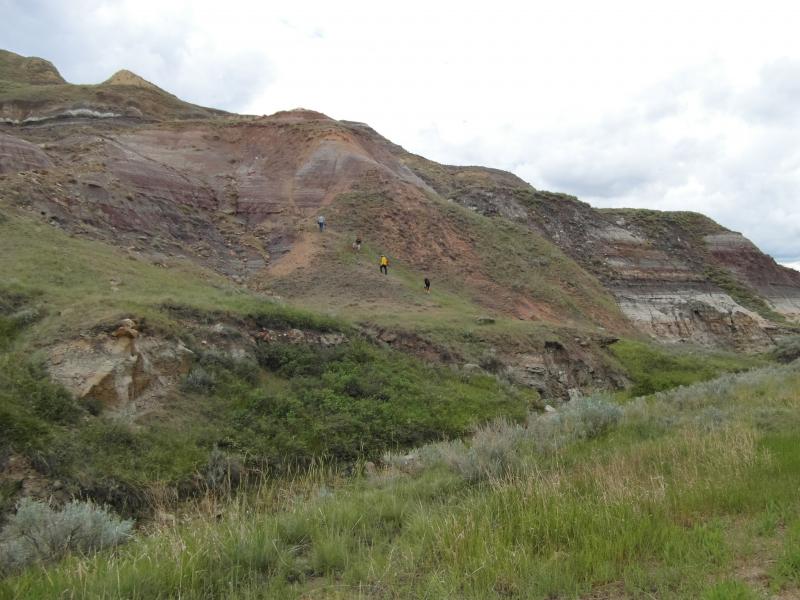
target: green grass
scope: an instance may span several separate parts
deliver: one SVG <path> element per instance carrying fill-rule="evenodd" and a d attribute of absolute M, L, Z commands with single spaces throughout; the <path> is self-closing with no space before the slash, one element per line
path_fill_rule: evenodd
<path fill-rule="evenodd" d="M 30 570 L 0 584 L 0 598 L 59 597 L 91 598 L 218 597 L 241 598 L 547 598 L 562 597 L 759 598 L 778 591 L 789 597 L 798 592 L 798 523 L 800 472 L 800 403 L 800 370 L 795 366 L 767 369 L 699 384 L 626 406 L 623 422 L 610 433 L 547 453 L 528 451 L 525 469 L 473 484 L 442 468 L 428 468 L 408 474 L 390 469 L 368 479 L 317 469 L 300 478 L 274 482 L 226 504 L 220 520 L 202 511 L 186 524 L 145 535 L 112 553 L 71 558 L 60 564 Z M 711 409 L 726 413 L 722 421 L 711 426 L 704 420 Z"/>
<path fill-rule="evenodd" d="M 739 372 L 765 364 L 765 360 L 757 356 L 706 350 L 682 348 L 678 349 L 630 340 L 620 340 L 611 346 L 611 352 L 627 373 L 633 385 L 624 391 L 623 397 L 632 397 L 650 394 L 684 385 L 688 385 L 713 378 L 728 372 Z"/>
<path fill-rule="evenodd" d="M 9 216 L 5 222 L 0 222 L 0 279 L 5 295 L 16 294 L 35 298 L 30 304 L 42 314 L 42 318 L 26 331 L 21 340 L 24 345 L 50 344 L 55 340 L 72 337 L 101 325 L 110 327 L 122 317 L 133 316 L 157 331 L 177 336 L 184 331 L 179 319 L 203 315 L 208 319 L 225 314 L 252 318 L 261 326 L 287 326 L 335 330 L 345 327 L 343 322 L 282 305 L 233 284 L 221 276 L 187 261 L 174 261 L 167 269 L 136 258 L 106 244 L 74 238 L 48 225 L 35 222 L 23 217 Z"/>

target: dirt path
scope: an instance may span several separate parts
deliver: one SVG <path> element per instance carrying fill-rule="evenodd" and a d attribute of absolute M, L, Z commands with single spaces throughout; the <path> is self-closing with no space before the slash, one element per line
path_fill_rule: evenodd
<path fill-rule="evenodd" d="M 323 240 L 319 238 L 325 235 L 315 231 L 316 232 L 305 232 L 301 233 L 299 239 L 292 245 L 290 250 L 279 258 L 267 268 L 269 275 L 276 277 L 282 277 L 288 275 L 298 269 L 307 267 L 311 264 L 312 260 L 323 248 Z"/>

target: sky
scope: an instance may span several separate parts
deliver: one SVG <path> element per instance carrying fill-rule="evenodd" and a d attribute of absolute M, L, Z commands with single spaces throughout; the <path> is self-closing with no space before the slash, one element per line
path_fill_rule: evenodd
<path fill-rule="evenodd" d="M 512 171 L 537 188 L 573 194 L 595 206 L 700 211 L 746 236 L 779 261 L 800 269 L 800 143 L 800 3 L 772 1 L 679 0 L 531 1 L 306 1 L 278 2 L 151 0 L 0 0 L 0 48 L 49 59 L 72 83 L 97 83 L 125 67 L 188 101 L 242 113 L 263 114 L 298 107 L 315 109 L 335 118 L 365 122 L 405 149 L 446 164 L 478 164 Z"/>

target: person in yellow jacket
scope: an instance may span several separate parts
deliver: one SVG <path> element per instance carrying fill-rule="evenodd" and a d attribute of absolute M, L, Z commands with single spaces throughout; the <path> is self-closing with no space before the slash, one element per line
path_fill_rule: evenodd
<path fill-rule="evenodd" d="M 386 275 L 388 275 L 388 267 L 389 263 L 388 259 L 385 255 L 381 255 L 380 260 L 380 271 L 384 273 Z"/>

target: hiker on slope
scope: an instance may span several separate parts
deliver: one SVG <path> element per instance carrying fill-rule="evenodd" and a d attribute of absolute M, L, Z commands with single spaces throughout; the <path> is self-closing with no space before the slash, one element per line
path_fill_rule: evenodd
<path fill-rule="evenodd" d="M 388 275 L 388 267 L 389 263 L 388 258 L 384 255 L 382 254 L 380 258 L 380 271 L 382 272 L 386 275 Z"/>
<path fill-rule="evenodd" d="M 324 230 L 325 224 L 325 217 L 321 215 L 317 217 L 317 221 L 319 228 L 320 233 Z"/>

